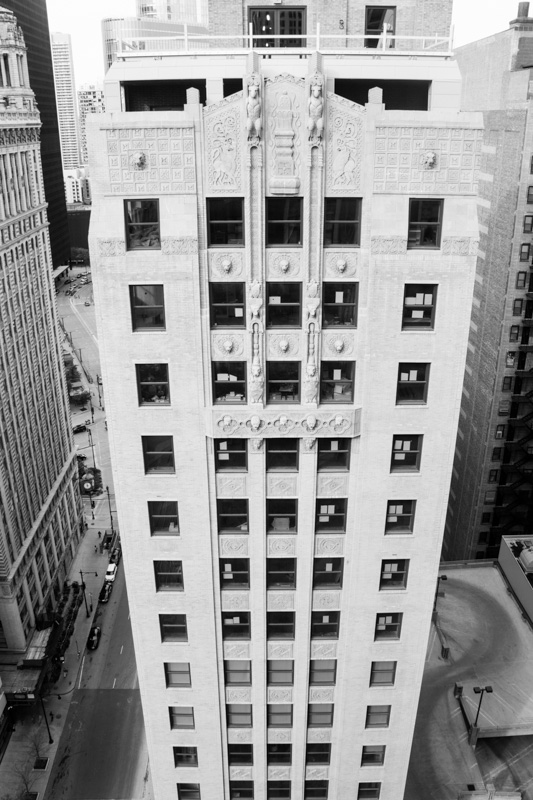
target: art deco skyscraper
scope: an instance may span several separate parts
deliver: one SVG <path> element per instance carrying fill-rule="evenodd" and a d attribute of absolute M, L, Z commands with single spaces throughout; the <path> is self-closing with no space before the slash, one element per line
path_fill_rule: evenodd
<path fill-rule="evenodd" d="M 79 121 L 81 153 L 81 163 L 85 165 L 88 163 L 88 159 L 86 133 L 86 118 L 88 114 L 103 113 L 105 109 L 103 86 L 87 84 L 80 87 L 78 91 Z"/>
<path fill-rule="evenodd" d="M 78 119 L 71 38 L 69 34 L 53 32 L 51 36 L 52 54 L 57 105 L 61 149 L 62 161 L 64 170 L 80 166 L 80 153 Z"/>

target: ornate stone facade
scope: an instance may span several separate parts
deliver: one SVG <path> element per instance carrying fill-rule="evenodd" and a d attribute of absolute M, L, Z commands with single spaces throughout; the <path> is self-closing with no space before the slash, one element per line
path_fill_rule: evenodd
<path fill-rule="evenodd" d="M 207 193 L 229 195 L 243 192 L 243 149 L 241 145 L 243 123 L 242 91 L 217 103 L 207 105 L 203 110 L 206 145 L 204 154 L 206 165 Z"/>
<path fill-rule="evenodd" d="M 362 174 L 361 169 L 364 162 L 363 143 L 363 123 L 365 115 L 364 108 L 341 97 L 332 93 L 327 93 L 327 126 L 326 137 L 327 141 L 326 172 L 326 196 L 343 195 L 361 192 L 362 186 Z"/>

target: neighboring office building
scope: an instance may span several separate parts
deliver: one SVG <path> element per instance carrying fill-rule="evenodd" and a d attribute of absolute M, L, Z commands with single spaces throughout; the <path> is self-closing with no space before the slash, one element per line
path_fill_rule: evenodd
<path fill-rule="evenodd" d="M 40 155 L 40 118 L 29 83 L 23 34 L 11 12 L 0 8 L 0 42 L 3 85 L 0 92 L 5 101 L 0 106 L 0 224 L 2 244 L 0 248 L 0 448 L 0 655 L 10 651 L 24 653 L 36 628 L 52 614 L 79 541 L 81 513 L 76 456 L 72 438 L 58 330 Z"/>
<path fill-rule="evenodd" d="M 65 193 L 67 200 L 67 204 L 78 204 L 80 203 L 88 205 L 91 203 L 91 198 L 90 181 L 88 168 L 77 168 L 79 169 L 64 170 Z"/>
<path fill-rule="evenodd" d="M 66 264 L 70 256 L 69 234 L 62 173 L 63 169 L 61 155 L 50 38 L 46 5 L 42 0 L 2 0 L 1 5 L 14 13 L 23 32 L 27 49 L 27 59 L 30 83 L 36 98 L 42 125 L 40 135 L 42 168 L 46 199 L 48 203 L 47 216 L 49 224 L 50 242 L 54 267 Z"/>
<path fill-rule="evenodd" d="M 455 54 L 463 79 L 462 109 L 483 111 L 485 130 L 480 178 L 480 242 L 471 327 L 462 404 L 443 554 L 446 559 L 497 557 L 502 534 L 529 534 L 533 521 L 533 270 L 533 108 L 528 84 L 533 75 L 533 18 L 528 17 L 528 3 L 520 3 L 518 17 L 507 30 L 458 49 Z"/>
<path fill-rule="evenodd" d="M 140 18 L 147 18 L 178 23 L 182 23 L 202 25 L 207 25 L 208 9 L 208 0 L 137 0 L 137 16 Z"/>
<path fill-rule="evenodd" d="M 480 114 L 459 113 L 460 76 L 443 39 L 440 52 L 423 49 L 411 3 L 399 3 L 389 33 L 395 46 L 375 52 L 381 31 L 362 3 L 349 12 L 358 37 L 339 58 L 338 48 L 246 51 L 219 50 L 125 55 L 106 77 L 106 113 L 88 120 L 93 200 L 90 241 L 95 301 L 125 567 L 155 799 L 192 798 L 402 798 L 433 606 L 464 370 L 478 234 L 476 180 L 482 135 Z M 441 2 L 426 27 L 445 36 L 452 6 Z M 243 32 L 242 14 L 228 10 L 223 33 L 234 37 Z M 317 21 L 314 2 L 295 20 L 309 40 L 304 17 Z M 282 9 L 268 6 L 278 23 Z"/>
<path fill-rule="evenodd" d="M 85 121 L 88 114 L 101 113 L 105 112 L 105 107 L 103 89 L 101 85 L 84 84 L 78 91 L 79 122 L 81 154 L 81 165 L 88 165 L 88 160 L 86 134 L 86 125 Z"/>
<path fill-rule="evenodd" d="M 63 170 L 75 168 L 80 165 L 80 154 L 78 120 L 71 38 L 69 34 L 53 32 L 51 36 L 52 54 L 58 114 L 60 140 Z"/>

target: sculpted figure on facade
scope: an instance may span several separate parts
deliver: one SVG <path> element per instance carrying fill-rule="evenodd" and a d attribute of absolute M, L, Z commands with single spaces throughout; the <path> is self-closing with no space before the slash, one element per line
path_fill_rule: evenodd
<path fill-rule="evenodd" d="M 306 369 L 306 378 L 304 384 L 304 401 L 307 403 L 318 403 L 318 378 L 316 360 L 315 323 L 310 323 L 308 333 L 308 349 Z"/>
<path fill-rule="evenodd" d="M 323 76 L 316 72 L 311 79 L 310 92 L 308 103 L 308 116 L 307 125 L 309 141 L 317 144 L 321 141 L 324 124 L 324 101 L 322 92 L 323 86 Z"/>
<path fill-rule="evenodd" d="M 252 403 L 262 403 L 264 385 L 264 376 L 260 360 L 259 329 L 259 325 L 257 322 L 253 324 L 252 333 L 252 353 L 251 384 L 250 391 Z"/>
<path fill-rule="evenodd" d="M 257 142 L 261 139 L 262 123 L 262 104 L 260 94 L 260 76 L 254 72 L 248 79 L 248 95 L 246 99 L 246 110 L 248 139 Z"/>

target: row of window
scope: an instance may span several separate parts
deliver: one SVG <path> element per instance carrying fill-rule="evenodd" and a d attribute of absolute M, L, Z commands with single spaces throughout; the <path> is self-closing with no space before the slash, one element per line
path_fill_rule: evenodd
<path fill-rule="evenodd" d="M 327 800 L 328 794 L 328 780 L 305 780 L 304 785 L 304 800 Z M 291 800 L 291 781 L 272 781 L 268 780 L 266 800 Z M 254 800 L 254 786 L 253 781 L 230 781 L 230 800 Z M 360 782 L 358 786 L 357 800 L 379 800 L 381 788 L 381 782 Z M 200 784 L 190 783 L 177 783 L 178 800 L 201 800 Z M 367 753 L 375 752 L 377 748 L 370 748 Z M 274 744 L 267 747 L 274 747 Z"/>
<path fill-rule="evenodd" d="M 265 243 L 267 247 L 300 247 L 303 241 L 304 202 L 302 197 L 267 197 L 265 201 Z M 245 245 L 244 198 L 208 198 L 206 202 L 207 224 L 208 247 L 241 247 Z M 362 203 L 361 198 L 324 198 L 324 218 L 323 243 L 325 247 L 356 247 L 360 245 Z M 124 200 L 126 250 L 161 249 L 159 201 L 155 199 Z M 410 199 L 409 205 L 407 249 L 440 247 L 444 200 L 440 199 Z"/>
<path fill-rule="evenodd" d="M 330 765 L 332 743 L 306 743 L 306 766 L 319 765 Z M 254 761 L 253 744 L 228 744 L 228 761 L 230 766 L 253 766 Z M 292 766 L 292 744 L 277 744 L 267 743 L 267 766 Z M 176 767 L 199 767 L 198 756 L 196 747 L 185 746 L 173 748 L 174 754 L 174 762 Z M 386 747 L 382 745 L 362 746 L 361 766 L 379 766 L 384 764 Z"/>
<path fill-rule="evenodd" d="M 172 435 L 164 435 L 160 436 L 141 436 L 145 474 L 175 474 L 175 464 L 173 440 Z M 393 435 L 390 472 L 404 471 L 419 471 L 422 449 L 423 435 L 411 434 Z M 231 450 L 221 451 L 230 454 Z"/>
<path fill-rule="evenodd" d="M 300 283 L 270 283 L 266 283 L 266 323 L 269 328 L 301 327 L 302 288 Z M 160 284 L 130 285 L 130 302 L 133 331 L 152 330 L 165 330 L 166 326 L 164 294 L 164 286 Z M 210 283 L 210 318 L 212 327 L 246 327 L 245 300 L 245 283 Z M 357 327 L 358 283 L 324 282 L 323 287 L 323 327 Z M 402 318 L 402 330 L 434 329 L 437 295 L 437 285 L 410 283 L 405 285 Z"/>
<path fill-rule="evenodd" d="M 280 439 L 264 439 L 266 471 L 298 471 L 299 462 L 300 439 L 294 438 Z M 349 471 L 351 439 L 335 439 L 326 438 L 317 440 L 317 471 Z M 216 472 L 229 471 L 247 471 L 248 455 L 248 439 L 214 439 Z"/>

